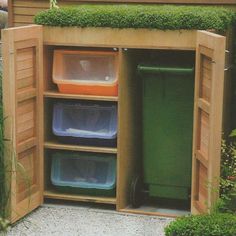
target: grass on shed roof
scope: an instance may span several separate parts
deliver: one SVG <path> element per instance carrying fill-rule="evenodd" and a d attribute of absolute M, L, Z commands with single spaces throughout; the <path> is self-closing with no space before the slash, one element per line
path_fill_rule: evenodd
<path fill-rule="evenodd" d="M 185 6 L 163 5 L 133 5 L 121 4 L 105 5 L 101 4 L 91 5 L 86 5 L 77 6 L 55 9 L 51 9 L 38 13 L 35 18 L 35 23 L 40 25 L 65 27 L 69 26 L 82 27 L 100 27 L 123 28 L 149 28 L 165 30 L 192 29 L 213 29 L 223 31 L 230 27 L 230 26 L 236 22 L 236 13 L 232 10 L 221 7 Z"/>

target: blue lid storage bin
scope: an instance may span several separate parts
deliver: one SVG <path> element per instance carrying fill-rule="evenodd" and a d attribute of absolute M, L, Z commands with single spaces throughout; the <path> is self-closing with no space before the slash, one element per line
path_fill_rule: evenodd
<path fill-rule="evenodd" d="M 60 191 L 76 193 L 88 195 L 96 195 L 111 196 L 115 195 L 116 179 L 116 160 L 115 155 L 109 154 L 86 153 L 78 152 L 57 152 L 52 154 L 51 179 L 52 184 Z"/>
<path fill-rule="evenodd" d="M 66 102 L 64 103 L 58 103 L 54 104 L 53 115 L 53 132 L 62 142 L 80 144 L 78 145 L 101 146 L 116 146 L 117 128 L 117 105 L 105 105 L 86 103 L 70 103 Z"/>

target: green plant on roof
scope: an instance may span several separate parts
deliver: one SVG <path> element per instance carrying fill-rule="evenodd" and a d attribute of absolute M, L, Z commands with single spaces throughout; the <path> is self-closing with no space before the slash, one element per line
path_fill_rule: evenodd
<path fill-rule="evenodd" d="M 236 21 L 236 13 L 232 10 L 223 7 L 195 6 L 156 5 L 143 5 L 137 4 L 133 5 L 121 4 L 106 5 L 102 4 L 95 4 L 91 5 L 87 4 L 77 6 L 60 8 L 54 8 L 38 13 L 35 18 L 35 23 L 41 25 L 67 27 L 71 26 L 80 27 L 99 27 L 122 28 L 144 28 L 166 30 L 193 29 L 200 29 L 204 30 L 211 29 L 223 31 L 232 26 Z"/>

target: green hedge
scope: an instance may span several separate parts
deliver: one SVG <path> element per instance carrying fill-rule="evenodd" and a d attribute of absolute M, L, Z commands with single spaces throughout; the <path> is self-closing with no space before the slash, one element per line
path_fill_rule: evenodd
<path fill-rule="evenodd" d="M 165 229 L 165 235 L 168 236 L 235 236 L 236 234 L 236 215 L 223 213 L 215 213 L 217 214 L 201 215 L 189 216 L 178 218 L 174 221 L 169 224 Z"/>
<path fill-rule="evenodd" d="M 89 27 L 100 27 L 123 28 L 152 28 L 164 30 L 171 29 L 169 30 L 182 29 L 207 29 L 224 30 L 228 28 L 236 22 L 236 13 L 231 10 L 220 7 L 183 6 L 165 5 L 127 5 L 123 4 L 119 5 L 107 5 L 98 4 L 94 5 L 82 5 L 74 7 L 68 7 L 56 9 L 56 8 L 48 10 L 38 13 L 35 17 L 35 23 L 41 25 L 66 27 L 66 26 Z"/>

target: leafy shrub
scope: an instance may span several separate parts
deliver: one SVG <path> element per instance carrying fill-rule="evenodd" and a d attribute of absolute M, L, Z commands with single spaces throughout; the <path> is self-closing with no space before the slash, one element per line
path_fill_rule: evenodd
<path fill-rule="evenodd" d="M 235 187 L 236 175 L 236 143 L 233 141 L 227 141 L 223 140 L 222 142 L 221 153 L 221 173 L 220 190 L 220 194 L 221 196 L 225 195 L 231 191 Z"/>
<path fill-rule="evenodd" d="M 220 199 L 217 203 L 215 207 L 219 212 L 236 212 L 236 152 L 235 131 L 233 131 L 230 135 L 229 139 L 225 140 L 222 141 L 221 152 L 221 167 L 220 188 Z"/>
<path fill-rule="evenodd" d="M 2 218 L 0 218 L 0 232 L 6 232 L 10 224 L 10 222 L 9 221 Z"/>
<path fill-rule="evenodd" d="M 191 216 L 187 216 L 178 218 L 174 221 L 169 224 L 165 229 L 165 235 L 168 236 L 235 236 L 236 234 L 236 215 L 224 213 L 220 213 L 216 214 L 200 215 Z"/>
<path fill-rule="evenodd" d="M 186 6 L 162 5 L 129 5 L 123 4 L 115 5 L 117 4 L 110 5 L 94 4 L 92 5 L 82 5 L 74 7 L 67 7 L 58 9 L 54 8 L 38 13 L 35 18 L 35 23 L 37 24 L 51 26 L 59 26 L 63 27 L 67 26 L 88 27 L 100 27 L 123 28 L 152 28 L 164 30 L 187 29 L 207 29 L 224 30 L 230 27 L 236 20 L 236 16 L 235 12 L 229 9 L 218 7 Z"/>

